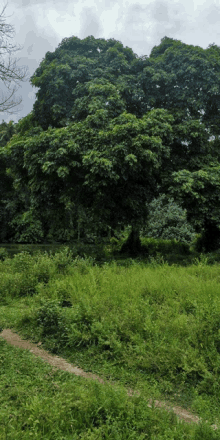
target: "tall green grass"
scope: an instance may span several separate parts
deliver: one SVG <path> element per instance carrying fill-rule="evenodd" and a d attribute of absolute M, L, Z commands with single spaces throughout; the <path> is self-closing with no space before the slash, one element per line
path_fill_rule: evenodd
<path fill-rule="evenodd" d="M 122 386 L 102 385 L 95 381 L 88 380 L 54 369 L 40 359 L 35 358 L 31 353 L 8 345 L 0 337 L 0 440 L 28 440 L 32 438 L 38 440 L 52 440 L 56 439 L 75 440 L 135 440 L 177 440 L 181 439 L 194 440 L 208 439 L 213 440 L 220 440 L 220 435 L 205 424 L 198 426 L 179 423 L 176 416 L 172 413 L 148 407 L 147 399 L 142 396 L 129 397 Z"/>
<path fill-rule="evenodd" d="M 125 267 L 114 262 L 98 266 L 92 258 L 75 258 L 67 248 L 53 255 L 45 254 L 37 254 L 31 257 L 28 253 L 22 253 L 0 262 L 0 327 L 12 326 L 25 336 L 44 343 L 45 347 L 55 353 L 60 353 L 74 363 L 86 369 L 103 375 L 124 385 L 138 388 L 146 393 L 147 388 L 157 396 L 161 396 L 184 406 L 189 407 L 211 423 L 219 423 L 220 347 L 220 272 L 218 264 L 208 265 L 204 258 L 197 259 L 190 267 L 170 266 L 161 260 L 151 259 L 148 264 L 130 259 Z"/>

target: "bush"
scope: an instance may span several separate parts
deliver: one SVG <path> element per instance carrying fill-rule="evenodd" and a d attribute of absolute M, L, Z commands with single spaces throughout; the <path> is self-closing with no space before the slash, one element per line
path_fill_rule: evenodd
<path fill-rule="evenodd" d="M 52 261 L 55 263 L 56 269 L 58 273 L 63 273 L 63 274 L 67 273 L 68 269 L 72 263 L 73 261 L 73 252 L 69 247 L 65 247 L 63 248 L 57 252 L 56 252 L 52 258 Z"/>
<path fill-rule="evenodd" d="M 1 274 L 0 281 L 0 303 L 5 304 L 6 304 L 14 297 L 19 296 L 21 284 L 21 280 L 22 276 L 21 274 L 3 273 L 5 274 Z"/>
<path fill-rule="evenodd" d="M 10 225 L 14 228 L 15 234 L 14 238 L 15 242 L 22 243 L 37 243 L 42 242 L 44 235 L 41 221 L 40 220 L 36 218 L 35 214 L 31 211 L 27 211 L 27 212 L 18 215 L 11 221 Z"/>
<path fill-rule="evenodd" d="M 20 273 L 29 272 L 32 267 L 33 269 L 34 262 L 32 257 L 29 252 L 25 251 L 23 251 L 13 256 L 13 260 L 12 258 L 12 267 L 15 272 Z"/>
<path fill-rule="evenodd" d="M 149 255 L 154 256 L 158 256 L 158 254 L 166 255 L 167 254 L 179 254 L 186 255 L 190 254 L 190 249 L 189 244 L 176 241 L 177 240 L 166 240 L 162 239 L 146 238 L 142 238 L 141 241 L 143 246 L 145 246 L 148 250 Z"/>
<path fill-rule="evenodd" d="M 53 277 L 56 272 L 56 268 L 51 258 L 46 254 L 41 254 L 39 253 L 32 257 L 29 252 L 24 251 L 17 254 L 10 260 L 6 259 L 2 264 L 2 271 L 0 285 L 0 290 L 3 296 L 11 295 L 12 297 L 21 296 L 32 295 L 37 292 L 37 287 L 38 283 L 47 283 L 51 277 Z"/>
<path fill-rule="evenodd" d="M 149 215 L 147 225 L 145 231 L 148 237 L 158 238 L 166 240 L 173 240 L 175 239 L 180 242 L 187 244 L 192 242 L 195 237 L 195 232 L 192 226 L 188 223 L 187 218 L 187 211 L 182 209 L 174 200 L 173 198 L 169 198 L 164 194 L 158 198 L 153 200 L 149 206 Z"/>
<path fill-rule="evenodd" d="M 51 278 L 55 275 L 56 271 L 56 266 L 53 260 L 46 252 L 42 254 L 42 253 L 39 252 L 35 254 L 33 258 L 34 262 L 33 270 L 36 276 L 39 283 L 48 283 L 50 278 Z"/>
<path fill-rule="evenodd" d="M 40 338 L 49 339 L 50 350 L 55 353 L 62 346 L 63 346 L 67 336 L 67 330 L 64 317 L 62 314 L 62 310 L 60 302 L 53 300 L 47 300 L 43 302 L 43 305 L 36 311 L 35 320 L 40 334 Z"/>
<path fill-rule="evenodd" d="M 7 258 L 9 258 L 9 254 L 7 250 L 4 248 L 0 248 L 0 261 L 3 261 Z"/>
<path fill-rule="evenodd" d="M 77 256 L 74 260 L 72 264 L 76 267 L 79 273 L 84 274 L 88 273 L 89 271 L 89 267 L 92 267 L 94 264 L 94 258 L 90 257 L 81 257 Z"/>

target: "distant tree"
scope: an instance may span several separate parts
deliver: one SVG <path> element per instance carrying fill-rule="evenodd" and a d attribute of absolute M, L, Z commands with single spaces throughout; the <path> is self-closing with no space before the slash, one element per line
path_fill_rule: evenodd
<path fill-rule="evenodd" d="M 0 80 L 4 85 L 9 92 L 9 96 L 5 96 L 3 92 L 0 99 L 0 112 L 15 113 L 14 107 L 20 104 L 22 100 L 21 98 L 17 99 L 15 98 L 15 94 L 19 88 L 20 82 L 26 79 L 27 67 L 23 68 L 17 66 L 17 60 L 11 58 L 11 54 L 21 49 L 21 47 L 15 45 L 10 43 L 9 40 L 13 38 L 14 34 L 14 30 L 12 26 L 6 23 L 6 19 L 4 15 L 7 3 L 0 14 Z M 11 108 L 13 108 L 13 112 L 9 112 Z M 8 59 L 5 58 L 8 54 Z"/>

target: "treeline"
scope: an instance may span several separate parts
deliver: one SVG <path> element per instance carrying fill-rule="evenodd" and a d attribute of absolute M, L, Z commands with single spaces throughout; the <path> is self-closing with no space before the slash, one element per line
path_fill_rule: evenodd
<path fill-rule="evenodd" d="M 220 248 L 220 167 L 219 163 L 220 73 L 220 47 L 214 44 L 205 49 L 184 44 L 180 41 L 165 37 L 152 50 L 150 56 L 139 57 L 129 48 L 114 40 L 95 39 L 91 36 L 82 40 L 76 37 L 65 38 L 53 53 L 48 52 L 29 81 L 38 89 L 37 98 L 32 112 L 15 124 L 11 121 L 0 125 L 0 240 L 31 243 L 57 241 L 65 242 L 77 239 L 110 236 L 129 226 L 132 230 L 133 244 L 138 242 L 141 231 L 150 236 L 179 239 L 184 242 L 190 242 L 197 232 L 201 234 L 200 247 L 207 251 Z"/>

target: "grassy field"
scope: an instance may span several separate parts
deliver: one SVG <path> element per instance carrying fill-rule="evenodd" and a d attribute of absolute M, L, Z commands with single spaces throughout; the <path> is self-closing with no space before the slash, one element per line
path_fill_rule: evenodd
<path fill-rule="evenodd" d="M 194 263 L 185 267 L 167 264 L 161 257 L 151 257 L 146 261 L 127 259 L 123 261 L 111 261 L 96 265 L 94 259 L 74 256 L 65 248 L 53 254 L 41 253 L 31 255 L 24 251 L 0 262 L 0 328 L 13 328 L 22 335 L 36 342 L 41 341 L 46 349 L 63 357 L 87 371 L 91 371 L 114 383 L 113 385 L 104 385 L 62 372 L 56 372 L 48 365 L 31 354 L 10 346 L 0 338 L 0 439 L 97 439 L 201 440 L 220 439 L 220 430 L 214 431 L 209 426 L 213 424 L 220 425 L 220 269 L 219 263 L 208 265 L 206 257 L 197 258 Z M 207 422 L 197 426 L 179 422 L 172 413 L 148 407 L 147 403 L 149 398 L 165 400 L 189 409 Z M 140 391 L 139 397 L 127 397 L 126 388 Z"/>

